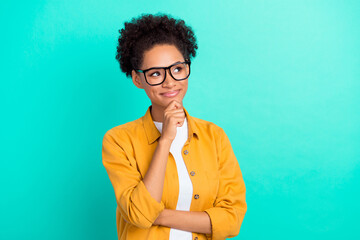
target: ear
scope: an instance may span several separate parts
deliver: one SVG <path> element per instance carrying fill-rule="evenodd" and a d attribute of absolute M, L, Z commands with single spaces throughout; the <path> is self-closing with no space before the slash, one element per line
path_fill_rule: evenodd
<path fill-rule="evenodd" d="M 133 69 L 131 73 L 132 79 L 132 80 L 135 86 L 141 89 L 143 89 L 143 88 L 140 76 L 139 76 L 138 72 L 137 72 L 134 70 Z"/>

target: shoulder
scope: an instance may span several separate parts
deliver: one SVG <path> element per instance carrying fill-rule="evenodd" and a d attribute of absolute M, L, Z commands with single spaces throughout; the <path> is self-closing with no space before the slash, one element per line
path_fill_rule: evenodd
<path fill-rule="evenodd" d="M 143 128 L 143 126 L 142 117 L 135 120 L 119 125 L 116 126 L 106 131 L 103 138 L 111 140 L 117 142 L 121 140 L 130 139 L 134 136 L 137 136 L 139 133 Z"/>
<path fill-rule="evenodd" d="M 192 116 L 192 120 L 193 120 L 200 133 L 205 134 L 205 133 L 208 134 L 212 135 L 216 137 L 220 137 L 224 132 L 223 128 L 221 127 L 217 124 L 211 121 L 210 121 L 195 117 Z"/>

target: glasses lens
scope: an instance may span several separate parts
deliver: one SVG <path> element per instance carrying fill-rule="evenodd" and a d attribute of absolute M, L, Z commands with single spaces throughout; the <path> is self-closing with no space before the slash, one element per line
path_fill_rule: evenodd
<path fill-rule="evenodd" d="M 187 78 L 189 74 L 189 65 L 186 63 L 180 63 L 175 65 L 170 68 L 171 74 L 175 79 L 180 80 Z"/>
<path fill-rule="evenodd" d="M 165 76 L 165 70 L 163 69 L 153 69 L 146 72 L 146 77 L 147 81 L 151 84 L 158 84 L 162 82 Z"/>

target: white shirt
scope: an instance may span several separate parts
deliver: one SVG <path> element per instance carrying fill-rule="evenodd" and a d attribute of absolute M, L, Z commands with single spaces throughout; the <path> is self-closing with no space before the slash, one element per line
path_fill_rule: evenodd
<path fill-rule="evenodd" d="M 176 164 L 178 174 L 179 182 L 179 195 L 176 210 L 190 211 L 190 207 L 192 199 L 193 189 L 192 183 L 190 178 L 185 164 L 181 152 L 183 147 L 188 137 L 188 128 L 186 116 L 184 122 L 181 127 L 177 127 L 177 131 L 176 136 L 171 145 L 170 151 L 174 157 Z M 192 240 L 192 233 L 187 231 L 171 228 L 170 233 L 169 240 Z M 154 121 L 155 126 L 156 126 L 160 133 L 162 133 L 162 127 L 163 123 Z"/>

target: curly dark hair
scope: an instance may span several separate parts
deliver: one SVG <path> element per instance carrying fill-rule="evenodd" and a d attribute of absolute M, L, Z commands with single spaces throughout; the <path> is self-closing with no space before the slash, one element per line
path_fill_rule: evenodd
<path fill-rule="evenodd" d="M 158 44 L 171 44 L 175 45 L 185 58 L 190 60 L 191 57 L 195 57 L 197 47 L 196 38 L 191 27 L 185 25 L 184 20 L 176 19 L 164 14 L 158 14 L 154 15 L 150 14 L 143 14 L 136 18 L 132 18 L 131 21 L 124 23 L 124 28 L 119 31 L 120 35 L 118 41 L 116 59 L 120 64 L 120 68 L 129 78 L 133 69 L 139 69 L 143 60 L 143 55 L 145 51 L 149 50 L 154 46 Z"/>

